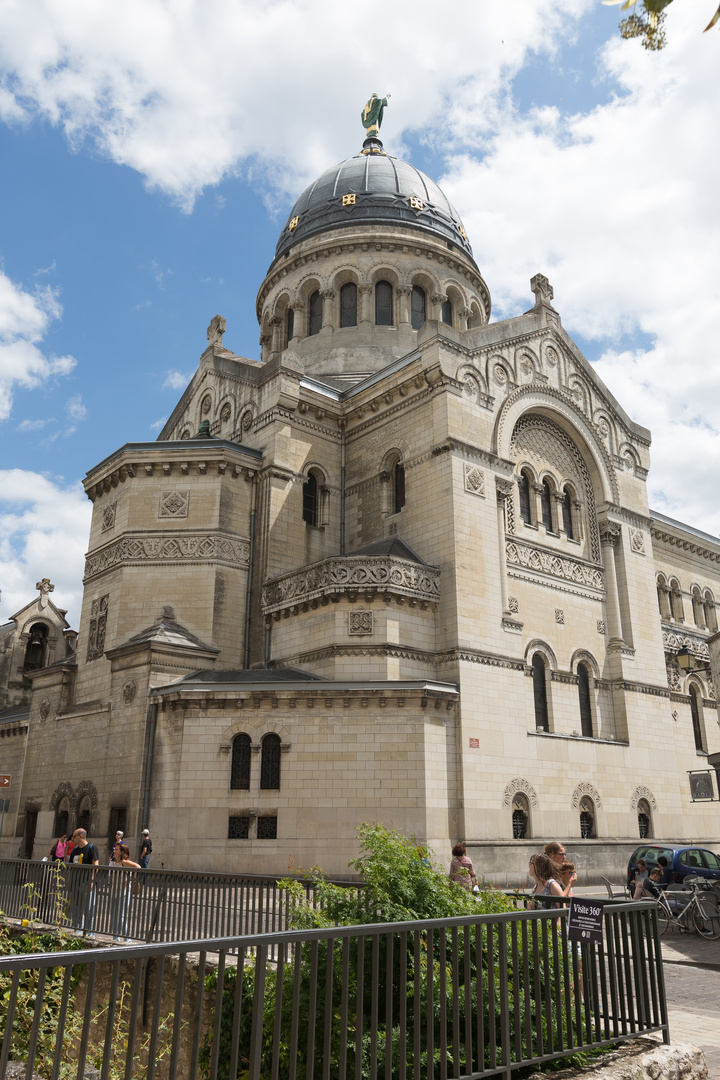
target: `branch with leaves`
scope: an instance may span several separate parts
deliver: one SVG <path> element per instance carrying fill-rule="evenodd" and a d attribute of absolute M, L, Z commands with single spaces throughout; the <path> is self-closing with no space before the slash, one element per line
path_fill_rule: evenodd
<path fill-rule="evenodd" d="M 654 51 L 662 49 L 666 44 L 666 37 L 663 25 L 665 17 L 665 10 L 673 0 L 641 0 L 639 9 L 636 8 L 638 0 L 602 0 L 603 5 L 610 6 L 622 4 L 621 12 L 634 8 L 637 9 L 620 23 L 621 36 L 626 39 L 640 37 L 645 48 Z M 716 25 L 720 19 L 720 5 L 716 11 L 704 32 Z"/>

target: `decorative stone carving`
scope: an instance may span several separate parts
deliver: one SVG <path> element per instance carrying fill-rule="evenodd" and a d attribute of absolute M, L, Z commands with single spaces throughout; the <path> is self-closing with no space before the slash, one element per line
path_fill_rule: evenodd
<path fill-rule="evenodd" d="M 137 691 L 137 684 L 135 680 L 130 680 L 124 684 L 122 688 L 122 697 L 125 704 L 131 704 L 135 699 Z"/>
<path fill-rule="evenodd" d="M 681 648 L 685 647 L 697 658 L 709 663 L 709 652 L 706 640 L 702 637 L 685 632 L 681 632 L 663 624 L 662 631 L 663 646 L 666 653 L 677 653 Z"/>
<path fill-rule="evenodd" d="M 630 546 L 632 551 L 638 554 L 645 555 L 645 535 L 642 530 L 631 527 L 629 531 L 630 533 Z"/>
<path fill-rule="evenodd" d="M 565 620 L 564 619 L 564 613 L 563 609 L 555 609 L 555 620 L 556 624 L 560 625 L 564 625 Z"/>
<path fill-rule="evenodd" d="M 425 605 L 438 603 L 440 595 L 440 571 L 436 568 L 389 556 L 350 556 L 330 558 L 275 579 L 263 586 L 262 597 L 263 610 L 266 614 L 291 606 L 346 592 L 377 592 L 393 594 Z"/>
<path fill-rule="evenodd" d="M 496 383 L 501 386 L 506 385 L 508 381 L 507 373 L 504 367 L 500 364 L 495 364 L 493 371 L 493 376 Z"/>
<path fill-rule="evenodd" d="M 599 794 L 592 784 L 588 782 L 581 782 L 576 787 L 572 796 L 571 805 L 574 810 L 578 809 L 583 798 L 588 796 L 593 802 L 596 808 L 601 808 L 601 800 Z"/>
<path fill-rule="evenodd" d="M 557 365 L 558 361 L 558 354 L 556 350 L 553 346 L 547 346 L 544 353 L 546 361 L 549 365 L 553 366 Z"/>
<path fill-rule="evenodd" d="M 191 437 L 191 433 L 189 428 L 184 428 L 180 435 L 180 440 L 186 440 Z"/>
<path fill-rule="evenodd" d="M 217 344 L 222 346 L 222 337 L 226 330 L 226 319 L 219 315 L 215 315 L 211 321 L 207 329 L 207 339 L 210 346 Z M 204 412 L 209 410 L 202 409 Z"/>
<path fill-rule="evenodd" d="M 602 635 L 606 635 L 606 625 L 604 620 L 597 620 L 597 630 L 598 634 Z"/>
<path fill-rule="evenodd" d="M 631 810 L 636 811 L 640 801 L 644 799 L 649 805 L 653 812 L 657 811 L 657 804 L 655 798 L 650 789 L 640 784 L 635 790 L 631 799 Z"/>
<path fill-rule="evenodd" d="M 538 807 L 538 798 L 535 790 L 524 778 L 515 778 L 506 785 L 504 790 L 503 803 L 506 806 L 510 806 L 516 794 L 521 793 L 525 795 L 532 807 Z"/>
<path fill-rule="evenodd" d="M 86 780 L 80 782 L 75 793 L 76 802 L 79 804 L 83 797 L 87 796 L 90 798 L 91 808 L 96 809 L 98 805 L 98 800 L 97 789 L 92 781 Z"/>
<path fill-rule="evenodd" d="M 600 568 L 534 547 L 518 540 L 506 540 L 506 558 L 508 565 L 517 565 L 529 570 L 559 578 L 598 590 L 604 590 L 604 574 Z"/>
<path fill-rule="evenodd" d="M 241 423 L 241 427 L 243 431 L 248 431 L 252 428 L 253 424 L 253 415 L 251 411 L 247 410 L 243 415 Z"/>
<path fill-rule="evenodd" d="M 464 482 L 465 490 L 473 494 L 481 497 L 485 497 L 485 488 L 483 471 L 475 466 L 465 462 L 464 467 Z"/>
<path fill-rule="evenodd" d="M 222 407 L 220 413 L 220 420 L 224 423 L 228 421 L 231 416 L 232 410 L 231 406 L 229 402 L 225 402 Z"/>
<path fill-rule="evenodd" d="M 158 518 L 187 518 L 189 509 L 189 491 L 179 491 L 167 491 L 161 492 L 160 496 Z"/>
<path fill-rule="evenodd" d="M 115 525 L 117 502 L 114 502 L 105 507 L 102 517 L 102 532 L 110 531 Z"/>
<path fill-rule="evenodd" d="M 605 521 L 600 523 L 599 527 L 600 535 L 600 540 L 603 545 L 615 546 L 618 542 L 621 534 L 621 524 L 611 521 Z"/>
<path fill-rule="evenodd" d="M 39 713 L 42 720 L 47 720 L 50 714 L 51 710 L 51 702 L 47 699 L 43 699 L 40 704 L 39 709 Z"/>
<path fill-rule="evenodd" d="M 168 534 L 160 536 L 153 534 L 144 536 L 136 534 L 130 537 L 124 537 L 86 559 L 85 570 L 85 581 L 115 565 L 150 562 L 202 562 L 219 561 L 235 566 L 246 566 L 249 558 L 249 545 L 247 541 L 234 539 L 221 535 L 200 535 Z"/>
<path fill-rule="evenodd" d="M 678 693 L 682 692 L 682 677 L 677 662 L 674 657 L 666 658 L 667 683 L 670 690 Z"/>
<path fill-rule="evenodd" d="M 105 595 L 92 601 L 88 640 L 87 661 L 92 661 L 103 657 L 109 600 L 109 596 Z"/>
<path fill-rule="evenodd" d="M 512 597 L 508 597 L 508 608 L 509 612 L 515 614 L 519 613 L 519 602 L 517 597 L 510 596 Z"/>
<path fill-rule="evenodd" d="M 373 614 L 372 610 L 355 610 L 348 613 L 348 634 L 352 636 L 368 636 L 374 634 Z"/>

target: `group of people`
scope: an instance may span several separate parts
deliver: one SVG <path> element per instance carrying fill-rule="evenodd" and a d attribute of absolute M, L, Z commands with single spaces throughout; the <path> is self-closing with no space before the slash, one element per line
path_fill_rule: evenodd
<path fill-rule="evenodd" d="M 69 839 L 67 834 L 62 834 L 51 847 L 46 856 L 46 860 L 62 862 L 69 865 L 73 863 L 99 865 L 99 855 L 97 847 L 88 840 L 86 830 L 78 828 Z M 129 866 L 137 868 L 148 868 L 153 846 L 148 828 L 143 829 L 138 863 L 131 861 L 129 849 L 124 843 L 124 832 L 120 830 L 116 832 L 114 841 L 110 843 L 109 866 Z M 125 851 L 120 851 L 121 846 Z"/>
<path fill-rule="evenodd" d="M 95 872 L 89 876 L 84 875 L 68 883 L 69 914 L 72 925 L 90 938 L 94 937 L 94 920 L 96 893 Z M 69 865 L 99 866 L 100 860 L 98 848 L 88 840 L 86 830 L 78 827 L 69 839 L 65 833 L 55 842 L 48 853 L 47 859 Z M 127 934 L 127 915 L 130 898 L 133 888 L 137 889 L 139 884 L 135 875 L 122 876 L 118 875 L 116 880 L 108 880 L 112 899 L 114 942 L 131 941 Z M 131 860 L 129 847 L 124 842 L 124 833 L 119 829 L 110 845 L 108 865 L 109 869 L 121 868 L 134 870 L 148 868 L 152 849 L 152 843 L 148 829 L 143 830 L 138 862 Z"/>
<path fill-rule="evenodd" d="M 572 886 L 578 881 L 574 863 L 567 860 L 564 846 L 555 840 L 545 845 L 543 853 L 531 855 L 529 863 L 529 873 L 534 882 L 533 894 L 537 896 L 560 897 L 573 896 Z M 476 873 L 471 859 L 467 856 L 465 843 L 458 843 L 452 849 L 452 859 L 448 876 L 450 881 L 470 891 L 479 891 Z"/>

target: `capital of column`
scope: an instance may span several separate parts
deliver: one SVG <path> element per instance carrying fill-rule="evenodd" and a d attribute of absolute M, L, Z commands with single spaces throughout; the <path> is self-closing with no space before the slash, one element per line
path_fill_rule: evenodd
<path fill-rule="evenodd" d="M 329 288 L 321 291 L 320 295 L 322 300 L 331 300 L 335 298 L 335 291 Z"/>
<path fill-rule="evenodd" d="M 412 287 L 408 285 L 403 285 L 397 287 L 396 291 L 399 296 L 405 297 L 409 297 L 412 292 Z"/>
<path fill-rule="evenodd" d="M 513 481 L 503 478 L 496 477 L 495 480 L 496 490 L 496 494 L 499 501 L 512 496 L 515 485 Z"/>
<path fill-rule="evenodd" d="M 621 524 L 610 521 L 606 521 L 599 524 L 600 541 L 603 546 L 614 546 L 618 543 L 621 533 Z"/>
<path fill-rule="evenodd" d="M 369 295 L 372 293 L 373 288 L 372 284 L 365 283 L 357 286 L 358 293 L 361 297 Z"/>

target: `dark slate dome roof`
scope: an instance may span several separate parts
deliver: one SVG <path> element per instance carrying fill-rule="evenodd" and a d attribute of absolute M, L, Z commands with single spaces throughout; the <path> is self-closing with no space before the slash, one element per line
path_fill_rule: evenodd
<path fill-rule="evenodd" d="M 472 251 L 459 216 L 437 184 L 409 163 L 386 154 L 379 140 L 370 139 L 363 145 L 368 149 L 328 169 L 300 195 L 287 219 L 276 248 L 276 260 L 298 242 L 323 232 L 352 225 L 385 224 L 401 225 L 433 234 L 459 248 L 472 259 Z M 355 195 L 355 201 L 343 204 L 343 196 Z"/>

